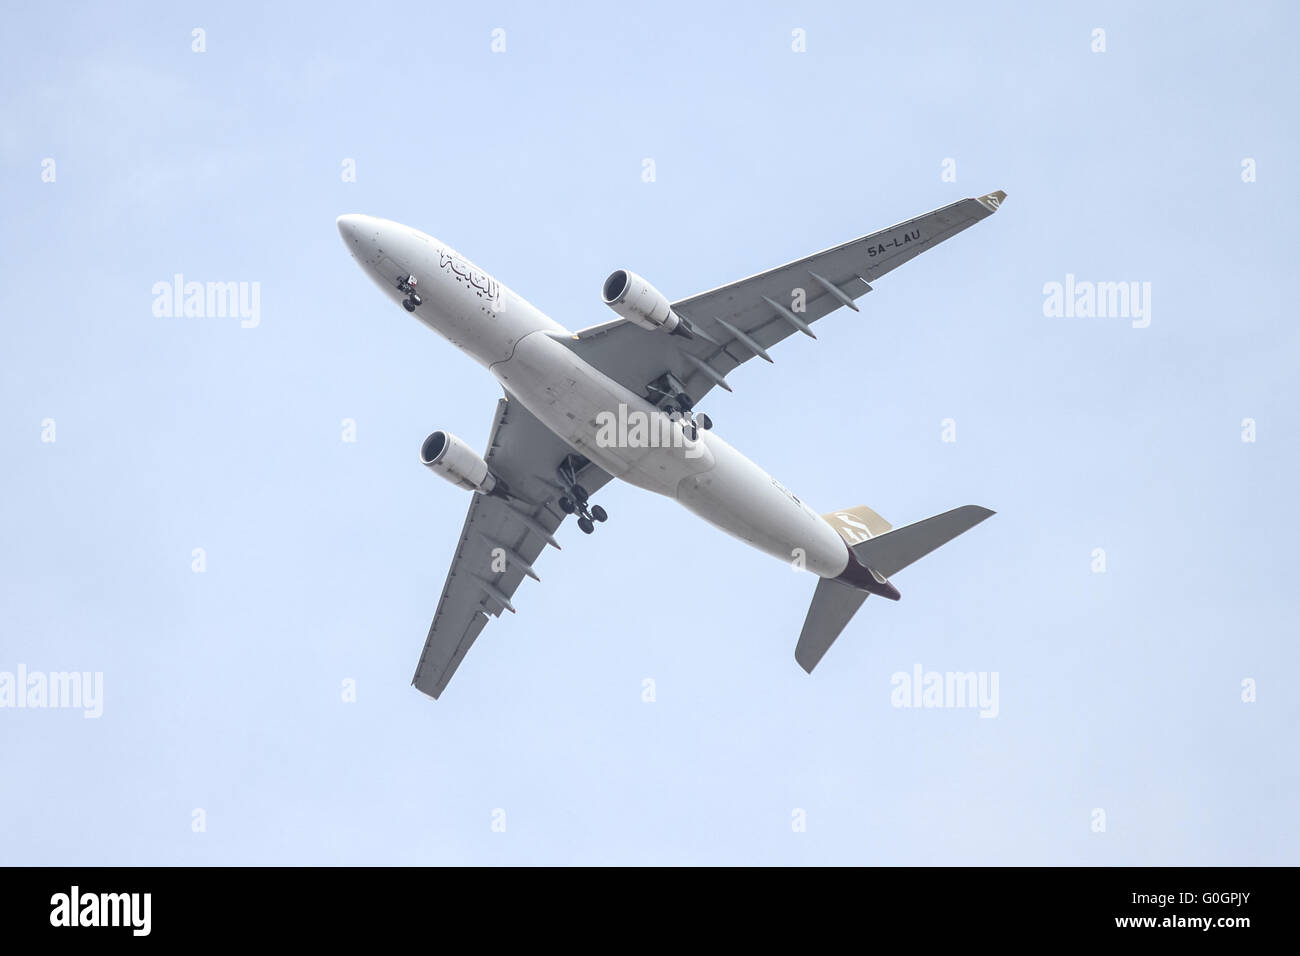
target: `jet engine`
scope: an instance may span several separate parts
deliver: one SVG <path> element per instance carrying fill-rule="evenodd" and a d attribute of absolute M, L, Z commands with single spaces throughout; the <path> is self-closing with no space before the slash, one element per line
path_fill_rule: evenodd
<path fill-rule="evenodd" d="M 439 430 L 429 435 L 421 445 L 421 462 L 434 473 L 463 489 L 489 495 L 496 487 L 497 482 L 483 458 L 463 441 L 451 433 Z"/>
<path fill-rule="evenodd" d="M 616 270 L 605 280 L 602 290 L 602 301 L 621 317 L 648 330 L 685 334 L 686 330 L 679 316 L 673 311 L 667 298 L 642 277 L 627 270 Z"/>

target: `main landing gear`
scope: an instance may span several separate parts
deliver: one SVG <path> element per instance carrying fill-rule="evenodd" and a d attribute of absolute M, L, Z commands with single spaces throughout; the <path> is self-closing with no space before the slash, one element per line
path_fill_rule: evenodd
<path fill-rule="evenodd" d="M 399 278 L 396 286 L 398 290 L 406 294 L 407 298 L 403 300 L 402 305 L 408 312 L 413 313 L 418 306 L 422 304 L 422 299 L 416 292 L 415 288 L 418 282 L 417 278 L 413 275 L 408 275 L 403 278 Z"/>
<path fill-rule="evenodd" d="M 698 439 L 699 430 L 710 430 L 712 426 L 711 418 L 705 413 L 692 413 L 689 403 L 679 409 L 669 409 L 670 420 L 684 420 L 683 430 L 689 440 L 694 441 Z M 685 398 L 689 402 L 689 397 L 683 393 L 679 398 Z"/>
<path fill-rule="evenodd" d="M 558 469 L 559 477 L 566 490 L 558 499 L 558 504 L 565 514 L 578 514 L 578 527 L 586 534 L 593 534 L 596 522 L 605 522 L 609 517 L 604 508 L 598 505 L 588 507 L 589 493 L 577 482 L 576 475 L 581 466 L 576 463 L 572 455 L 567 457 Z"/>
<path fill-rule="evenodd" d="M 703 413 L 693 413 L 694 403 L 689 394 L 684 391 L 681 382 L 670 373 L 666 373 L 649 385 L 649 398 L 674 421 L 684 421 L 683 429 L 687 438 L 692 441 L 697 440 L 700 429 L 707 430 L 711 429 L 713 424 L 709 416 Z"/>

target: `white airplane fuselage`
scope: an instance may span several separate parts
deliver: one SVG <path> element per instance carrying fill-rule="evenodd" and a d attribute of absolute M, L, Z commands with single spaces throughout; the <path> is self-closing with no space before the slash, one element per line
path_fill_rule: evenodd
<path fill-rule="evenodd" d="M 781 560 L 796 562 L 821 577 L 838 578 L 855 562 L 842 536 L 818 513 L 712 431 L 701 430 L 694 441 L 684 439 L 681 422 L 670 422 L 665 412 L 579 358 L 564 342 L 572 333 L 440 241 L 408 226 L 368 216 L 340 216 L 338 227 L 353 257 L 397 305 L 408 297 L 397 285 L 397 277 L 414 276 L 421 303 L 413 315 L 489 370 L 508 392 L 572 449 L 618 479 L 676 500 L 712 525 Z M 635 444 L 603 440 L 599 417 L 621 414 L 639 415 L 680 439 L 669 443 Z"/>

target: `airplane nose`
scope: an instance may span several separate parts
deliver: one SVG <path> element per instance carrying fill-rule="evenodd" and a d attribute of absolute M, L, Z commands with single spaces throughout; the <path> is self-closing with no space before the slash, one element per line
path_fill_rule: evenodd
<path fill-rule="evenodd" d="M 346 243 L 354 243 L 360 235 L 362 222 L 365 217 L 358 214 L 346 214 L 338 217 L 336 224 L 341 236 Z"/>

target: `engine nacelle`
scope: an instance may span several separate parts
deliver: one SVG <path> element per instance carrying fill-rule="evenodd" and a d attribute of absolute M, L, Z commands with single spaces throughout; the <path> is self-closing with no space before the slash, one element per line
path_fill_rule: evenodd
<path fill-rule="evenodd" d="M 627 270 L 617 270 L 606 279 L 602 289 L 603 302 L 620 316 L 644 328 L 672 333 L 678 330 L 681 320 L 673 311 L 667 298 L 642 277 Z"/>
<path fill-rule="evenodd" d="M 427 437 L 421 447 L 421 462 L 433 472 L 461 488 L 489 495 L 496 487 L 497 480 L 491 473 L 484 459 L 463 441 L 449 432 L 435 431 Z"/>

